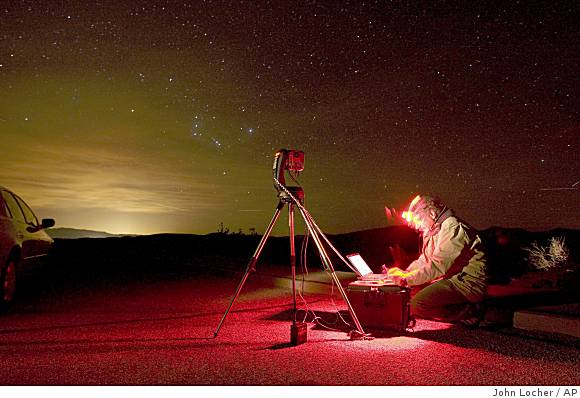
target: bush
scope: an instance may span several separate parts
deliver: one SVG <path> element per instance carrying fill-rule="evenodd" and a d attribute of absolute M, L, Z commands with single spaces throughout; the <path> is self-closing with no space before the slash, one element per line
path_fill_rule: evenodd
<path fill-rule="evenodd" d="M 531 266 L 536 270 L 546 270 L 556 268 L 563 268 L 568 265 L 569 256 L 569 252 L 565 245 L 565 241 L 564 237 L 552 237 L 546 246 L 541 246 L 536 242 L 532 243 L 531 247 L 523 249 L 529 253 L 528 259 Z"/>

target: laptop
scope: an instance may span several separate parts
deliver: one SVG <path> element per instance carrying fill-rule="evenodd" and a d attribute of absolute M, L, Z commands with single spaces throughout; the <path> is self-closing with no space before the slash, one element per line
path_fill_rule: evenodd
<path fill-rule="evenodd" d="M 390 283 L 393 281 L 385 274 L 374 274 L 370 268 L 361 255 L 357 253 L 353 253 L 346 256 L 349 261 L 352 265 L 356 273 L 359 280 L 366 281 L 379 281 L 385 283 Z"/>

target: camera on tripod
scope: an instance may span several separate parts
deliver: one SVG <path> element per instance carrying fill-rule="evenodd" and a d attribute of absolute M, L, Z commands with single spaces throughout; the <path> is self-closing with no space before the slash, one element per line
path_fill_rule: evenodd
<path fill-rule="evenodd" d="M 292 180 L 298 183 L 297 179 L 299 172 L 304 171 L 304 152 L 298 150 L 280 149 L 275 153 L 274 158 L 273 170 L 274 186 L 277 191 L 278 191 L 280 200 L 289 201 L 292 199 L 288 192 L 302 203 L 304 199 L 304 190 L 299 186 L 286 186 L 285 173 L 287 170 Z"/>
<path fill-rule="evenodd" d="M 307 342 L 307 324 L 303 322 L 298 322 L 296 318 L 297 311 L 296 298 L 296 264 L 294 220 L 294 211 L 296 207 L 304 221 L 307 232 L 303 239 L 303 247 L 301 251 L 305 256 L 307 247 L 305 243 L 310 235 L 313 239 L 325 269 L 329 274 L 348 307 L 351 316 L 357 328 L 349 333 L 350 339 L 369 339 L 373 337 L 365 333 L 360 323 L 335 271 L 330 258 L 323 245 L 323 239 L 335 253 L 348 265 L 346 261 L 334 247 L 316 224 L 314 220 L 304 205 L 304 192 L 297 180 L 298 173 L 304 170 L 304 152 L 296 150 L 280 149 L 274 154 L 273 174 L 274 186 L 278 193 L 279 202 L 272 218 L 253 255 L 250 260 L 226 311 L 223 315 L 214 333 L 214 338 L 217 336 L 228 314 L 240 292 L 250 273 L 254 271 L 259 256 L 279 217 L 281 211 L 287 204 L 288 210 L 290 249 L 290 263 L 292 272 L 293 316 L 291 328 L 291 345 L 297 345 Z M 298 186 L 286 186 L 285 175 L 286 171 Z"/>

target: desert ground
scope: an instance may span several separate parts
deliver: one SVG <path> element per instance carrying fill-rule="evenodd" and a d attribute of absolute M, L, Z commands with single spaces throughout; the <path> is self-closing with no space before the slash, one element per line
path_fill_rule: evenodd
<path fill-rule="evenodd" d="M 221 254 L 193 255 L 197 248 L 191 242 L 179 253 L 169 249 L 181 246 L 190 238 L 158 238 L 58 240 L 50 263 L 22 286 L 19 298 L 10 312 L 0 317 L 0 385 L 578 385 L 580 381 L 579 346 L 542 340 L 498 330 L 469 329 L 455 325 L 419 320 L 413 332 L 379 332 L 372 341 L 349 340 L 347 327 L 335 315 L 346 308 L 338 294 L 306 294 L 299 301 L 299 308 L 313 310 L 328 328 L 309 323 L 307 344 L 290 346 L 291 290 L 275 287 L 260 272 L 273 266 L 271 254 L 264 254 L 269 262 L 258 263 L 258 274 L 251 274 L 218 336 L 214 339 L 214 331 L 236 288 L 247 260 L 246 252 L 232 255 Z M 281 238 L 272 248 L 287 242 Z"/>

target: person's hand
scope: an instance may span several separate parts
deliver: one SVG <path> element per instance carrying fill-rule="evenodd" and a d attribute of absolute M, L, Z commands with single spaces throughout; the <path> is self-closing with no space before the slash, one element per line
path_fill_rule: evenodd
<path fill-rule="evenodd" d="M 387 270 L 387 273 L 389 277 L 399 276 L 403 276 L 405 273 L 404 271 L 397 267 L 392 267 Z"/>
<path fill-rule="evenodd" d="M 405 286 L 408 284 L 407 283 L 406 279 L 407 275 L 404 271 L 397 267 L 394 267 L 387 270 L 387 274 L 393 282 L 400 286 Z"/>

